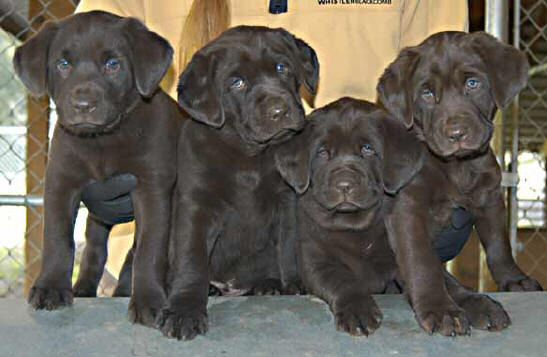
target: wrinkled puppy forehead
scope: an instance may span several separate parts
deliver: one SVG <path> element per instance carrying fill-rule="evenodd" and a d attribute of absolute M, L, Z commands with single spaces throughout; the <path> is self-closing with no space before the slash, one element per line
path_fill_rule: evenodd
<path fill-rule="evenodd" d="M 295 62 L 298 51 L 293 35 L 281 28 L 271 28 L 260 26 L 239 26 L 230 29 L 221 34 L 218 38 L 211 42 L 200 51 L 201 54 L 207 56 L 214 54 L 221 54 L 224 59 L 222 62 L 229 63 L 226 56 L 239 57 L 244 63 L 265 61 L 265 59 L 280 60 L 287 59 Z"/>
<path fill-rule="evenodd" d="M 453 31 L 449 31 L 432 35 L 419 45 L 410 49 L 410 56 L 414 56 L 414 62 L 412 68 L 413 79 L 427 80 L 431 77 L 459 80 L 467 75 L 472 75 L 486 72 L 486 65 L 479 54 L 477 50 L 478 45 L 473 37 L 466 33 Z"/>
<path fill-rule="evenodd" d="M 68 55 L 90 58 L 96 57 L 102 53 L 111 50 L 113 55 L 121 55 L 130 49 L 123 27 L 125 23 L 124 18 L 102 11 L 92 11 L 89 12 L 77 14 L 59 22 L 57 26 L 58 30 L 50 45 L 50 56 Z"/>
<path fill-rule="evenodd" d="M 344 97 L 312 112 L 309 117 L 314 136 L 328 140 L 339 145 L 352 144 L 352 140 L 347 140 L 349 137 L 358 141 L 365 139 L 376 141 L 381 140 L 382 135 L 381 130 L 381 125 L 382 121 L 387 115 L 383 110 L 376 105 L 367 101 Z"/>
<path fill-rule="evenodd" d="M 227 30 L 211 43 L 211 48 L 215 45 L 230 46 L 235 49 L 247 47 L 256 49 L 265 48 L 271 48 L 279 50 L 286 50 L 286 46 L 290 44 L 283 40 L 285 37 L 289 38 L 293 35 L 281 28 L 271 28 L 263 26 L 250 26 L 242 25 Z"/>

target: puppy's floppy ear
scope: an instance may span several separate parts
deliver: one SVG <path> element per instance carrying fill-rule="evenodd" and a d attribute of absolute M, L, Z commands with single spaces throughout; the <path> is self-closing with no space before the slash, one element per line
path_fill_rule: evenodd
<path fill-rule="evenodd" d="M 413 124 L 413 98 L 411 85 L 409 81 L 418 58 L 418 54 L 409 48 L 401 51 L 397 58 L 386 68 L 377 85 L 378 100 L 384 107 L 387 110 L 399 120 L 403 122 L 407 128 L 411 128 Z"/>
<path fill-rule="evenodd" d="M 42 29 L 35 35 L 28 40 L 21 46 L 16 49 L 13 59 L 13 63 L 15 71 L 23 83 L 32 94 L 36 96 L 41 96 L 45 94 L 47 89 L 48 63 L 48 53 L 50 44 L 59 27 L 54 23 L 46 23 Z"/>
<path fill-rule="evenodd" d="M 319 78 L 319 71 L 320 67 L 318 59 L 315 50 L 304 41 L 295 37 L 294 38 L 295 43 L 299 51 L 299 55 L 301 66 L 301 79 L 308 91 L 313 95 L 317 93 Z"/>
<path fill-rule="evenodd" d="M 307 123 L 307 126 L 302 133 L 295 136 L 277 148 L 274 156 L 277 169 L 285 181 L 299 194 L 303 194 L 309 187 L 311 170 L 311 151 L 312 151 L 310 139 L 311 124 Z"/>
<path fill-rule="evenodd" d="M 195 119 L 203 123 L 216 128 L 222 127 L 225 121 L 225 114 L 217 87 L 214 81 L 215 63 L 215 59 L 214 55 L 205 55 L 198 52 L 193 58 L 179 78 L 178 89 L 178 104 Z"/>
<path fill-rule="evenodd" d="M 381 119 L 381 123 L 383 134 L 384 147 L 383 166 L 383 176 L 385 192 L 389 194 L 395 194 L 410 181 L 422 167 L 425 153 L 424 147 L 419 141 L 413 133 L 409 132 L 401 122 L 387 115 Z"/>
<path fill-rule="evenodd" d="M 291 52 L 295 52 L 291 56 L 296 63 L 297 68 L 296 69 L 299 80 L 304 86 L 309 93 L 306 99 L 312 107 L 313 105 L 314 97 L 317 92 L 319 81 L 319 75 L 320 65 L 315 50 L 304 41 L 296 37 L 289 32 L 283 29 L 279 29 L 280 32 L 284 40 L 289 46 Z"/>
<path fill-rule="evenodd" d="M 137 89 L 142 96 L 147 97 L 151 97 L 158 88 L 161 81 L 171 65 L 173 56 L 173 49 L 166 39 L 149 30 L 138 20 L 134 18 L 126 18 L 123 25 L 126 32 L 125 32 L 131 46 L 133 71 Z"/>
<path fill-rule="evenodd" d="M 525 54 L 514 47 L 501 42 L 494 37 L 484 32 L 478 32 L 470 35 L 474 42 L 474 47 L 484 63 L 486 68 L 488 78 L 490 82 L 493 97 L 498 108 L 504 109 L 517 94 L 526 86 L 528 79 L 529 64 Z"/>

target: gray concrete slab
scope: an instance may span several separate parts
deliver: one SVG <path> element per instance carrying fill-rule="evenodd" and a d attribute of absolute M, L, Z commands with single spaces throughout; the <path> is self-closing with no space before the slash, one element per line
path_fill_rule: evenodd
<path fill-rule="evenodd" d="M 400 295 L 375 296 L 384 314 L 383 326 L 369 337 L 354 337 L 335 331 L 333 319 L 326 305 L 318 299 L 310 297 L 244 297 L 211 299 L 209 309 L 210 329 L 207 335 L 188 342 L 167 339 L 157 330 L 129 324 L 126 317 L 128 299 L 120 298 L 76 299 L 73 307 L 54 312 L 32 311 L 23 300 L 0 299 L 0 356 L 232 356 L 479 356 L 547 356 L 547 293 L 492 294 L 505 306 L 513 321 L 513 326 L 501 332 L 472 331 L 472 336 L 452 338 L 428 335 L 419 328 L 407 303 Z"/>

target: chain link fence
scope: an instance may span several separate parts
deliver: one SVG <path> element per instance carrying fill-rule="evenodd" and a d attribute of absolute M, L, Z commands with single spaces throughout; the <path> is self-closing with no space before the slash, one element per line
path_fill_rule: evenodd
<path fill-rule="evenodd" d="M 516 194 L 517 205 L 512 207 L 511 214 L 517 215 L 518 229 L 516 237 L 516 257 L 519 264 L 527 273 L 540 280 L 543 286 L 547 286 L 547 217 L 546 194 L 547 118 L 547 0 L 523 0 L 515 2 L 514 21 L 515 41 L 518 47 L 527 54 L 531 67 L 529 84 L 519 97 L 518 104 L 518 109 L 512 113 L 517 116 L 518 130 L 512 133 L 518 140 L 518 162 L 519 182 Z"/>
<path fill-rule="evenodd" d="M 21 83 L 16 79 L 11 62 L 15 48 L 39 29 L 44 21 L 61 19 L 74 11 L 79 0 L 0 0 L 0 226 L 2 230 L 0 241 L 0 297 L 22 297 L 39 272 L 43 223 L 41 199 L 43 191 L 43 181 L 50 131 L 55 120 L 55 110 L 47 99 L 29 97 Z M 513 232 L 516 258 L 525 271 L 540 280 L 543 286 L 547 286 L 547 207 L 546 203 L 547 107 L 547 0 L 514 0 L 512 16 L 515 44 L 527 54 L 532 67 L 530 83 L 520 96 L 517 109 L 512 112 L 513 119 L 504 121 L 503 136 L 508 143 L 517 140 L 514 144 L 506 145 L 506 162 L 511 163 L 511 156 L 518 159 L 519 182 L 513 204 L 510 204 L 509 214 L 518 223 Z M 77 240 L 77 257 L 83 246 L 85 210 L 79 213 L 75 236 Z"/>

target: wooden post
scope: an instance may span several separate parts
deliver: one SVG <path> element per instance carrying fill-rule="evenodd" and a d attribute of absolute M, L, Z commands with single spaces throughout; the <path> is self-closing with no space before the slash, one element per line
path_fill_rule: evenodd
<path fill-rule="evenodd" d="M 29 96 L 27 102 L 28 121 L 27 125 L 26 182 L 27 195 L 43 195 L 44 189 L 44 179 L 48 148 L 49 110 L 49 98 L 45 97 L 37 99 Z M 40 271 L 43 233 L 43 207 L 27 207 L 26 211 L 27 217 L 25 237 L 25 273 L 24 294 L 27 295 L 29 290 Z M 75 7 L 71 0 L 54 0 L 46 4 L 48 9 L 44 9 L 43 1 L 35 0 L 29 0 L 28 22 L 34 32 L 39 30 L 43 23 L 49 20 L 53 21 L 64 18 L 74 12 Z"/>
<path fill-rule="evenodd" d="M 461 253 L 453 260 L 447 263 L 447 269 L 452 274 L 464 285 L 475 290 L 479 288 L 479 260 L 480 256 L 479 252 L 480 246 L 476 232 L 474 230 L 469 240 L 464 247 Z"/>

